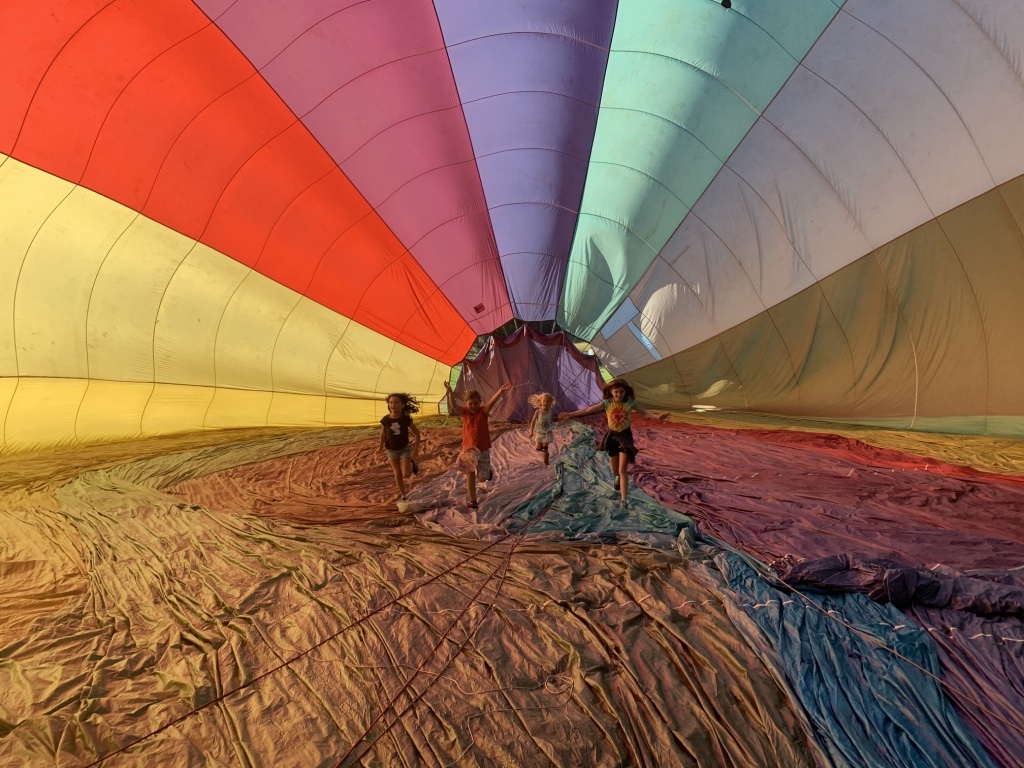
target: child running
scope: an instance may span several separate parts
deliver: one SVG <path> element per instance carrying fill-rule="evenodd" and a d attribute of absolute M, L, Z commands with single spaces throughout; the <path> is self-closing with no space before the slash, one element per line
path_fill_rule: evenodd
<path fill-rule="evenodd" d="M 416 398 L 404 393 L 392 393 L 386 399 L 389 411 L 380 421 L 382 428 L 378 453 L 386 450 L 398 487 L 401 501 L 406 498 L 405 479 L 419 472 L 416 460 L 419 452 L 420 434 L 410 415 L 420 411 Z M 414 441 L 410 446 L 410 433 Z"/>
<path fill-rule="evenodd" d="M 549 465 L 549 445 L 552 441 L 553 431 L 553 414 L 552 409 L 556 400 L 550 393 L 544 392 L 529 396 L 528 401 L 535 409 L 529 425 L 530 436 L 535 438 L 535 450 L 542 452 L 543 461 L 544 465 Z"/>
<path fill-rule="evenodd" d="M 592 414 L 604 410 L 608 424 L 608 429 L 597 449 L 608 453 L 615 490 L 621 493 L 621 506 L 627 506 L 628 480 L 628 464 L 635 461 L 637 452 L 631 430 L 631 417 L 634 412 L 644 416 L 650 415 L 636 402 L 633 388 L 624 380 L 616 378 L 606 383 L 602 390 L 603 400 L 599 403 L 574 412 L 561 414 L 557 417 L 559 421 L 570 418 Z"/>
<path fill-rule="evenodd" d="M 450 415 L 460 415 L 463 423 L 463 438 L 462 449 L 456 461 L 457 468 L 466 475 L 470 509 L 477 508 L 476 480 L 478 475 L 485 481 L 491 479 L 493 473 L 490 467 L 490 457 L 489 452 L 491 445 L 488 422 L 488 414 L 500 397 L 512 388 L 511 383 L 506 383 L 482 406 L 479 391 L 470 390 L 465 393 L 465 406 L 460 408 L 447 381 L 445 385 Z"/>

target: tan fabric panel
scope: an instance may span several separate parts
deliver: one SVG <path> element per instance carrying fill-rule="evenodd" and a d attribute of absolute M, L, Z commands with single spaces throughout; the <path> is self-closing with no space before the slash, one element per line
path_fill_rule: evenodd
<path fill-rule="evenodd" d="M 987 388 L 987 406 L 984 412 L 989 416 L 1024 415 L 1024 234 L 1024 176 L 955 210 L 940 220 L 943 231 L 969 281 L 975 302 L 970 311 L 975 312 L 983 327 L 976 339 L 977 355 L 984 355 L 986 379 L 978 382 L 978 386 Z"/>
<path fill-rule="evenodd" d="M 693 348 L 629 374 L 639 396 L 654 406 L 685 407 L 696 404 L 796 416 L 839 419 L 913 429 L 952 429 L 994 434 L 1019 434 L 1024 422 L 1024 296 L 1024 177 L 977 198 L 891 242 L 773 308 Z M 677 380 L 666 386 L 674 368 Z"/>

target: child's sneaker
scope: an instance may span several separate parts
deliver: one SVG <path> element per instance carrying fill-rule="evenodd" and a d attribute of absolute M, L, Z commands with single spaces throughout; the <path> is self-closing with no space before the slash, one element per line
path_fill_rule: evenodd
<path fill-rule="evenodd" d="M 467 507 L 472 510 L 478 509 L 478 502 L 474 501 L 470 501 L 469 503 L 468 501 Z"/>
<path fill-rule="evenodd" d="M 614 481 L 614 490 L 618 492 L 619 491 L 621 490 L 621 481 L 620 476 L 615 476 Z"/>
<path fill-rule="evenodd" d="M 419 470 L 419 467 L 417 462 L 416 462 L 415 459 L 411 460 L 411 470 L 414 475 L 418 474 Z"/>

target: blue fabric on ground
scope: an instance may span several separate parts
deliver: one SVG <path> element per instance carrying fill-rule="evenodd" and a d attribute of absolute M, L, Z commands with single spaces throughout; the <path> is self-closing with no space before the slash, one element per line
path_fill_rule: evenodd
<path fill-rule="evenodd" d="M 861 594 L 790 593 L 778 591 L 733 552 L 718 552 L 713 560 L 746 614 L 766 636 L 780 659 L 788 683 L 806 712 L 816 739 L 835 766 L 905 766 L 909 768 L 995 765 L 952 708 L 936 679 L 916 668 L 914 663 L 935 676 L 940 675 L 936 650 L 930 637 L 893 606 L 874 603 Z"/>
<path fill-rule="evenodd" d="M 611 472 L 604 454 L 597 455 L 594 430 L 586 425 L 575 423 L 571 425 L 572 439 L 560 452 L 554 467 L 556 478 L 552 489 L 533 498 L 516 509 L 512 519 L 525 523 L 536 518 L 546 509 L 547 513 L 530 525 L 530 533 L 559 532 L 567 538 L 606 543 L 637 542 L 664 549 L 674 549 L 677 537 L 682 529 L 696 530 L 692 518 L 662 506 L 631 484 L 628 495 L 629 507 L 620 507 L 620 493 L 614 489 Z"/>

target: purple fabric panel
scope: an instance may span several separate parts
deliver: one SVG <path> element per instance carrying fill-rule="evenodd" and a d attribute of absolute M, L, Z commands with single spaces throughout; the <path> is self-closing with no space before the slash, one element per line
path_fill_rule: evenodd
<path fill-rule="evenodd" d="M 536 31 L 563 35 L 606 48 L 611 37 L 617 3 L 612 0 L 498 0 L 482 3 L 478 0 L 434 0 L 448 46 L 488 35 L 514 31 Z"/>
<path fill-rule="evenodd" d="M 569 252 L 576 219 L 576 210 L 566 210 L 563 203 L 582 189 L 586 172 L 586 163 L 574 157 L 556 153 L 550 150 L 523 149 L 480 157 L 477 162 L 484 182 L 492 224 L 500 253 L 507 287 L 518 317 L 523 320 L 547 320 L 555 317 L 565 269 L 564 255 Z M 529 262 L 509 256 L 526 252 L 532 246 L 536 247 Z M 509 217 L 521 223 L 518 227 L 504 223 Z"/>
<path fill-rule="evenodd" d="M 473 149 L 433 4 L 428 0 L 318 0 L 297 4 L 276 0 L 232 4 L 216 21 L 314 135 L 475 331 L 483 334 L 511 319 L 511 310 Z M 456 274 L 458 282 L 446 282 Z"/>
<path fill-rule="evenodd" d="M 560 288 L 564 274 L 564 268 L 548 254 L 530 253 L 516 253 L 507 255 L 502 258 L 503 269 L 513 302 L 517 309 L 517 316 L 523 321 L 542 321 L 552 319 L 554 310 L 557 306 Z"/>
<path fill-rule="evenodd" d="M 564 214 L 550 204 L 536 203 L 520 203 L 491 210 L 492 223 L 497 238 L 517 238 L 522 248 L 517 252 L 530 253 L 548 253 L 545 249 L 552 239 L 571 239 L 576 223 L 575 213 Z M 517 251 L 503 252 L 503 259 L 508 255 Z"/>
<path fill-rule="evenodd" d="M 584 355 L 571 345 L 564 334 L 541 335 L 527 326 L 506 339 L 500 340 L 490 338 L 476 358 L 467 362 L 455 390 L 459 397 L 468 389 L 477 389 L 485 401 L 506 382 L 513 383 L 513 389 L 500 400 L 491 413 L 493 419 L 500 421 L 529 422 L 534 409 L 527 401 L 531 395 L 546 391 L 556 397 L 555 412 L 575 410 L 601 400 L 600 377 L 596 357 Z"/>
<path fill-rule="evenodd" d="M 948 687 L 946 694 L 965 722 L 996 764 L 1008 768 L 1017 768 L 1024 753 L 1024 733 L 1020 731 L 1021 715 L 1024 710 L 1024 622 L 1017 616 L 988 617 L 957 610 L 912 606 L 903 612 L 926 629 L 937 646 L 943 681 Z M 1017 729 L 1007 724 L 1017 724 Z"/>
<path fill-rule="evenodd" d="M 436 5 L 478 163 L 484 191 L 494 224 L 497 250 L 502 257 L 518 253 L 544 254 L 551 264 L 531 274 L 521 271 L 504 274 L 516 315 L 523 319 L 552 319 L 555 314 L 592 145 L 616 7 L 616 2 L 592 0 L 552 3 L 543 0 L 501 1 L 483 4 L 461 0 L 437 0 Z M 514 215 L 519 227 L 503 222 L 505 206 L 529 203 Z M 543 213 L 537 203 L 550 207 L 559 214 Z M 516 297 L 530 297 L 528 304 L 518 304 Z M 560 275 L 552 290 L 550 275 Z"/>
<path fill-rule="evenodd" d="M 739 431 L 672 424 L 633 428 L 643 446 L 636 475 L 638 485 L 667 506 L 692 515 L 707 532 L 768 562 L 791 554 L 801 560 L 845 553 L 893 560 L 911 566 L 929 566 L 939 563 L 961 570 L 980 568 L 1010 568 L 1022 565 L 1024 538 L 1024 483 L 1020 478 L 988 475 L 830 435 L 762 430 Z"/>
<path fill-rule="evenodd" d="M 487 191 L 489 207 L 492 211 L 502 206 L 525 202 L 547 204 L 564 210 L 563 203 L 570 194 L 582 187 L 586 173 L 586 164 L 575 158 L 547 149 L 521 149 L 503 152 L 478 158 L 478 166 L 484 179 L 496 180 Z M 575 210 L 564 212 L 574 218 Z M 518 248 L 522 243 L 516 242 Z"/>

